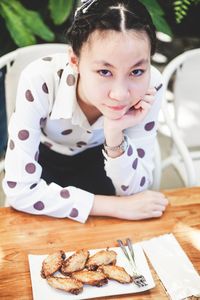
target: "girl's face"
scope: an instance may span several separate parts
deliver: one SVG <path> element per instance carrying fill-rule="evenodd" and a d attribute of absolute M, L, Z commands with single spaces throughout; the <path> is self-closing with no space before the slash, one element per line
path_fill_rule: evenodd
<path fill-rule="evenodd" d="M 80 106 L 86 106 L 91 111 L 92 108 L 99 114 L 111 119 L 119 119 L 128 111 L 130 107 L 134 105 L 143 98 L 149 86 L 150 76 L 150 44 L 149 39 L 146 33 L 132 30 L 123 33 L 110 30 L 103 32 L 96 30 L 91 36 L 89 40 L 82 46 L 81 53 L 79 58 L 75 57 L 70 61 L 75 61 L 77 65 L 77 70 L 79 74 L 79 78 L 77 91 L 78 99 Z"/>

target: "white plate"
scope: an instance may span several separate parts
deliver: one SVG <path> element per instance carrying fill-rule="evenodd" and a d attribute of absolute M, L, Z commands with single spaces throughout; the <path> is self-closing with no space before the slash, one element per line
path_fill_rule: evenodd
<path fill-rule="evenodd" d="M 90 299 L 96 297 L 110 296 L 117 295 L 136 293 L 148 290 L 155 286 L 151 273 L 141 246 L 138 244 L 134 244 L 133 247 L 135 254 L 135 259 L 139 270 L 145 277 L 147 281 L 148 285 L 144 287 L 137 287 L 134 283 L 126 284 L 121 284 L 117 282 L 112 280 L 108 280 L 108 284 L 101 287 L 95 287 L 87 285 L 84 285 L 83 292 L 77 295 L 73 295 L 69 293 L 59 290 L 55 289 L 48 285 L 45 279 L 41 278 L 40 272 L 41 270 L 42 262 L 47 255 L 28 255 L 32 285 L 33 297 L 34 300 L 66 300 L 77 299 L 75 300 Z M 119 247 L 113 248 L 108 248 L 117 252 L 117 265 L 125 268 L 127 272 L 131 275 L 131 270 L 128 264 L 127 260 L 122 251 Z M 89 251 L 91 255 L 102 249 L 94 249 Z M 67 252 L 65 257 L 68 257 L 75 252 Z"/>

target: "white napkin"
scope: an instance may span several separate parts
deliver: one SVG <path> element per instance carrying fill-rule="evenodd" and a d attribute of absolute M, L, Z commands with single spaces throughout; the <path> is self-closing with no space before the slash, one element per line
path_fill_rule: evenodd
<path fill-rule="evenodd" d="M 174 234 L 166 234 L 140 243 L 151 262 L 168 293 L 172 300 L 178 300 L 183 299 L 190 296 L 200 294 L 200 276 L 194 268 L 191 262 L 173 235 Z"/>

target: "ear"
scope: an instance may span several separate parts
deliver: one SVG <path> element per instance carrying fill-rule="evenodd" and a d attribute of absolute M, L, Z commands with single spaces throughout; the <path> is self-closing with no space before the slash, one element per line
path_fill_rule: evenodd
<path fill-rule="evenodd" d="M 79 66 L 79 59 L 75 53 L 73 51 L 71 47 L 68 49 L 69 61 L 70 66 L 74 69 L 74 71 L 78 73 L 79 71 L 78 64 Z"/>

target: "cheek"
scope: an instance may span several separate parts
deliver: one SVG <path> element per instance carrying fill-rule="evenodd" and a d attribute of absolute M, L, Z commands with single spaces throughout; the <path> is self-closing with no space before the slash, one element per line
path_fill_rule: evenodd
<path fill-rule="evenodd" d="M 146 93 L 149 87 L 149 82 L 146 82 L 146 84 L 143 84 L 142 89 L 141 87 L 140 94 L 141 98 L 144 97 L 144 96 Z"/>
<path fill-rule="evenodd" d="M 104 84 L 100 82 L 97 80 L 95 80 L 91 78 L 90 83 L 88 87 L 90 91 L 90 94 L 94 94 L 92 95 L 97 99 L 101 99 L 101 100 L 105 98 L 108 94 L 109 89 L 109 85 Z"/>
<path fill-rule="evenodd" d="M 146 92 L 148 88 L 148 83 L 141 83 L 137 84 L 137 86 L 132 87 L 132 92 L 131 90 L 132 98 L 135 103 L 142 99 L 146 93 Z"/>
<path fill-rule="evenodd" d="M 146 93 L 149 87 L 150 81 L 150 76 L 146 76 L 142 82 L 140 82 L 140 84 L 138 85 L 137 96 L 140 98 L 138 99 L 142 99 Z"/>

